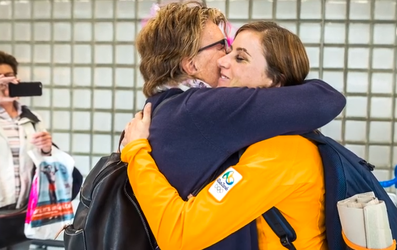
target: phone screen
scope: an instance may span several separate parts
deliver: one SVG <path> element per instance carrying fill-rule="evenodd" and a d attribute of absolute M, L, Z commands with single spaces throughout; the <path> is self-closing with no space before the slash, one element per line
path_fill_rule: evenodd
<path fill-rule="evenodd" d="M 17 84 L 9 83 L 8 88 L 9 86 L 9 96 L 12 97 L 17 97 L 36 96 L 41 96 L 42 94 L 42 83 L 40 82 L 20 82 Z"/>

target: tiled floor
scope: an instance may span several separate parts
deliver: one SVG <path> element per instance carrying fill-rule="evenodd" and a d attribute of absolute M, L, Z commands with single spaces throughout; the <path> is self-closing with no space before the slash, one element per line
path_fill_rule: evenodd
<path fill-rule="evenodd" d="M 32 245 L 30 248 L 30 250 L 46 249 L 47 250 L 64 250 L 64 248 L 54 247 L 48 247 L 46 248 Z"/>

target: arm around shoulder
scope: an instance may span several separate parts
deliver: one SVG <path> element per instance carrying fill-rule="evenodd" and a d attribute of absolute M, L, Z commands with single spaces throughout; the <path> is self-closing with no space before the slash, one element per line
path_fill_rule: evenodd
<path fill-rule="evenodd" d="M 243 88 L 230 88 L 202 89 L 190 91 L 189 95 L 184 102 L 185 108 L 198 129 L 210 140 L 214 147 L 234 153 L 244 146 L 279 135 L 288 134 L 299 134 L 317 129 L 332 121 L 345 107 L 346 99 L 341 93 L 328 84 L 320 80 L 310 80 L 301 85 L 285 87 L 261 89 Z M 230 143 L 223 143 L 226 138 Z"/>

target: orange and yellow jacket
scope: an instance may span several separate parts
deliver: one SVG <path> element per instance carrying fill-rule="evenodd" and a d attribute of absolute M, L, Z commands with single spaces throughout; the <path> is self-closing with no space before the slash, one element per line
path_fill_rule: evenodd
<path fill-rule="evenodd" d="M 277 207 L 295 230 L 298 239 L 293 243 L 297 249 L 307 249 L 326 250 L 325 233 L 324 202 L 324 180 L 322 162 L 316 145 L 302 137 L 295 136 L 279 136 L 251 145 L 242 156 L 238 164 L 229 168 L 214 181 L 207 185 L 197 196 L 185 201 L 179 196 L 177 190 L 171 186 L 165 177 L 159 171 L 154 161 L 150 155 L 151 149 L 150 145 L 146 139 L 135 140 L 127 145 L 122 151 L 122 161 L 129 163 L 128 170 L 128 175 L 131 185 L 160 248 L 164 250 L 178 250 L 203 249 L 221 240 L 257 218 L 259 249 L 264 250 L 285 250 L 279 239 L 266 223 L 261 215 L 273 206 Z"/>

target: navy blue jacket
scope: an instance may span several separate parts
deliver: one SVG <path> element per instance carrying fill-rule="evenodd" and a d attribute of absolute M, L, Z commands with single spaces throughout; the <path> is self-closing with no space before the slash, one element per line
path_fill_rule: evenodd
<path fill-rule="evenodd" d="M 155 114 L 152 119 L 149 140 L 153 150 L 152 155 L 160 170 L 177 190 L 182 198 L 187 199 L 188 195 L 198 189 L 215 173 L 220 173 L 229 166 L 238 162 L 237 152 L 241 149 L 252 144 L 278 135 L 289 134 L 299 134 L 313 130 L 323 126 L 335 118 L 342 110 L 346 103 L 345 97 L 329 85 L 320 80 L 310 80 L 301 85 L 277 88 L 240 88 L 190 89 L 183 93 L 180 89 L 171 89 L 151 97 L 147 101 L 152 103 Z M 255 221 L 248 225 L 208 249 L 258 249 Z M 174 96 L 157 110 L 157 106 L 165 99 Z"/>

